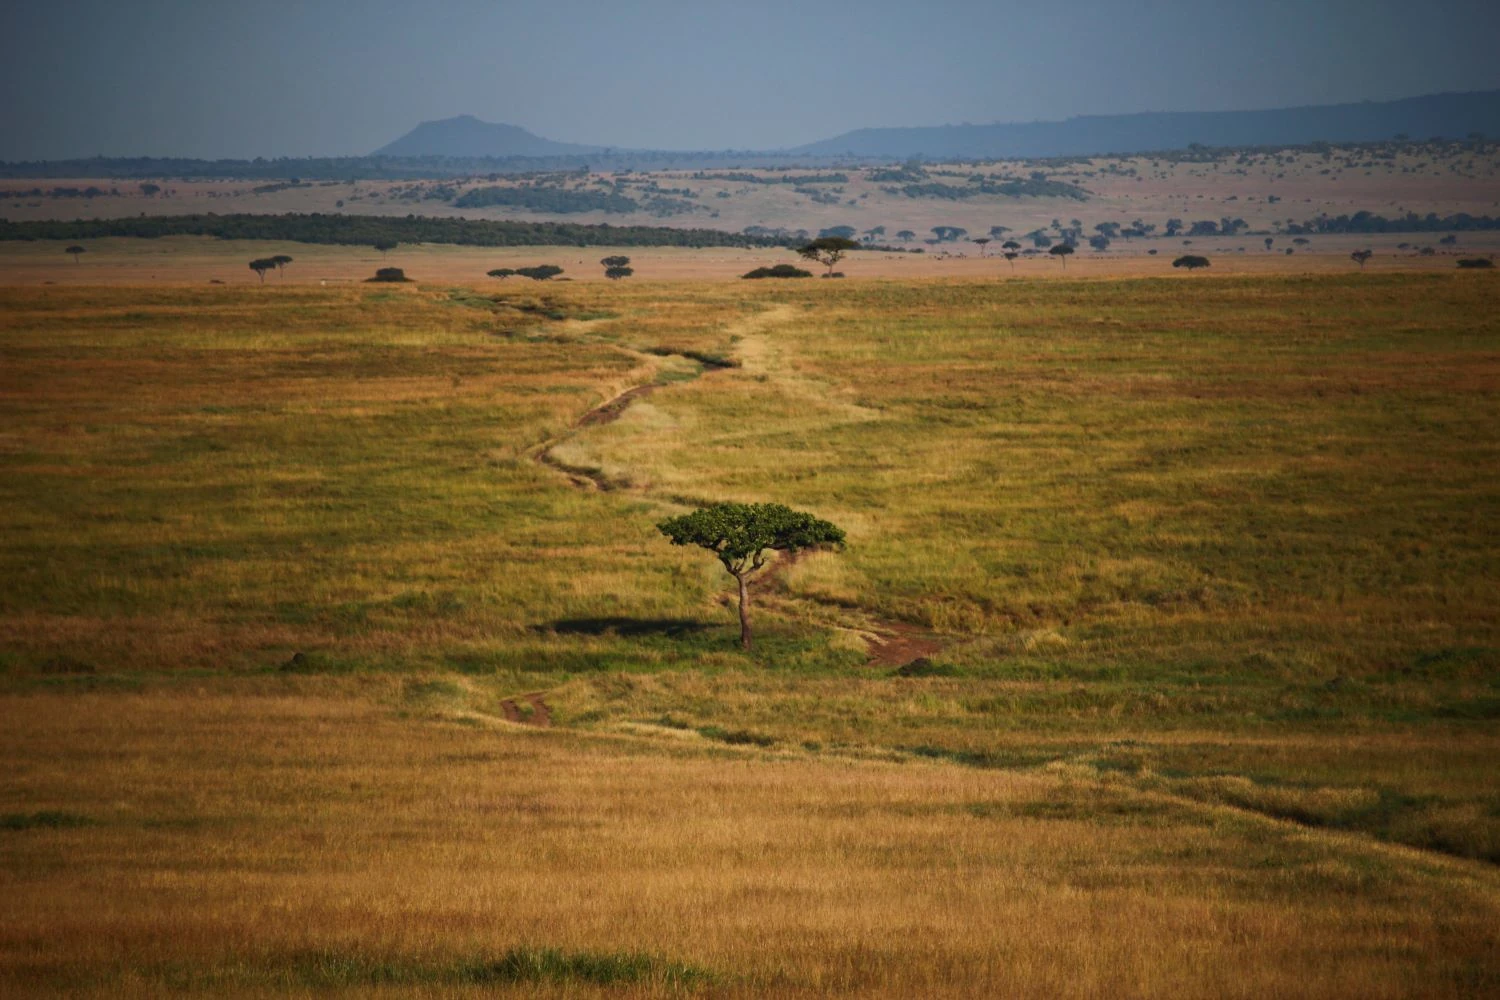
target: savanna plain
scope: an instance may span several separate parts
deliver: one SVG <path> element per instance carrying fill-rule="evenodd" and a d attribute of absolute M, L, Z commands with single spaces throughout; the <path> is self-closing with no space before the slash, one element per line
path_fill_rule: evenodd
<path fill-rule="evenodd" d="M 1500 315 L 1492 272 L 1327 273 L 764 282 L 425 283 L 394 286 L 77 284 L 0 287 L 0 992 L 8 995 L 1462 997 L 1500 994 L 1500 478 Z M 756 646 L 741 651 L 729 579 L 708 553 L 667 545 L 656 522 L 716 500 L 780 501 L 841 525 L 848 547 L 773 563 L 752 586 Z"/>

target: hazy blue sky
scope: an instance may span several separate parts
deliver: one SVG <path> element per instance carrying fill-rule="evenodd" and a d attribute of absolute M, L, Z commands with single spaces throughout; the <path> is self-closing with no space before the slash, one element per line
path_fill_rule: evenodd
<path fill-rule="evenodd" d="M 21 0 L 8 4 L 0 37 L 0 159 L 113 155 L 264 156 L 364 154 L 426 120 L 468 113 L 565 141 L 657 148 L 775 148 L 823 138 L 857 127 L 1027 120 L 1150 110 L 1220 110 L 1392 98 L 1444 91 L 1500 88 L 1500 0 L 1108 0 L 783 2 L 779 0 L 488 0 L 361 0 L 254 3 L 213 0 Z"/>

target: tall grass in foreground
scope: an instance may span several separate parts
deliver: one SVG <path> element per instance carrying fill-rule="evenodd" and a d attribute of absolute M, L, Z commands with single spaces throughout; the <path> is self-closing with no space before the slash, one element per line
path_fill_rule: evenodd
<path fill-rule="evenodd" d="M 0 808 L 45 806 L 90 818 L 90 825 L 0 832 L 0 992 L 30 995 L 322 995 L 767 996 L 1476 996 L 1496 989 L 1500 883 L 1495 871 L 1156 792 L 1140 792 L 1067 765 L 1032 772 L 975 770 L 912 757 L 902 762 L 728 748 L 712 755 L 671 734 L 607 740 L 392 714 L 395 678 L 371 702 L 318 684 L 277 694 L 35 695 L 0 699 L 0 750 L 10 765 Z"/>

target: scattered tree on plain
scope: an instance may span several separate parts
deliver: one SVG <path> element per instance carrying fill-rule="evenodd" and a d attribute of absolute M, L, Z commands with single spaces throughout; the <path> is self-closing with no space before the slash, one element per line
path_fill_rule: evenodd
<path fill-rule="evenodd" d="M 614 280 L 618 280 L 631 276 L 634 272 L 630 266 L 630 257 L 621 255 L 614 255 L 601 259 L 600 263 L 605 269 L 605 277 Z"/>
<path fill-rule="evenodd" d="M 503 280 L 516 274 L 516 270 L 509 268 L 498 268 L 487 271 L 487 276 Z"/>
<path fill-rule="evenodd" d="M 548 264 L 514 269 L 514 274 L 538 281 L 549 280 L 557 275 L 562 274 L 564 269 L 558 266 Z"/>
<path fill-rule="evenodd" d="M 1457 267 L 1461 269 L 1491 269 L 1495 266 L 1493 260 L 1486 258 L 1465 258 L 1457 260 Z"/>
<path fill-rule="evenodd" d="M 398 245 L 397 241 L 384 239 L 373 242 L 373 248 L 380 252 L 383 256 L 389 251 L 395 249 Z"/>
<path fill-rule="evenodd" d="M 763 568 L 768 550 L 790 553 L 819 548 L 841 548 L 845 540 L 845 532 L 829 522 L 776 503 L 755 504 L 719 503 L 659 523 L 656 528 L 675 545 L 695 545 L 713 552 L 737 583 L 742 646 L 746 651 L 752 648 L 748 583 L 751 575 Z"/>
<path fill-rule="evenodd" d="M 266 271 L 275 269 L 276 265 L 272 259 L 268 258 L 262 258 L 253 260 L 249 262 L 249 268 L 257 273 L 261 283 L 263 284 Z"/>
<path fill-rule="evenodd" d="M 910 242 L 916 238 L 916 234 L 913 230 L 902 230 L 897 232 L 896 237 L 903 242 Z"/>
<path fill-rule="evenodd" d="M 797 252 L 804 259 L 824 265 L 826 269 L 825 276 L 831 276 L 837 263 L 843 259 L 850 250 L 857 249 L 859 245 L 854 241 L 845 237 L 831 236 L 817 239 L 800 248 Z"/>
<path fill-rule="evenodd" d="M 1013 272 L 1014 270 L 1014 262 L 1020 254 L 1013 250 L 1006 250 L 1003 255 L 1006 260 L 1010 262 Z"/>
<path fill-rule="evenodd" d="M 956 242 L 967 235 L 967 230 L 961 227 L 947 226 L 933 226 L 930 231 L 934 233 L 937 242 Z"/>
<path fill-rule="evenodd" d="M 1365 264 L 1373 255 L 1373 251 L 1366 249 L 1351 252 L 1351 259 L 1355 261 L 1362 271 Z"/>
<path fill-rule="evenodd" d="M 65 249 L 65 253 L 71 255 L 77 265 L 80 260 L 80 255 L 86 252 L 86 248 L 78 245 L 71 245 Z"/>
<path fill-rule="evenodd" d="M 1177 268 L 1184 268 L 1190 270 L 1209 267 L 1211 263 L 1207 257 L 1195 255 L 1183 255 L 1173 261 L 1172 267 Z"/>
<path fill-rule="evenodd" d="M 277 269 L 279 278 L 284 281 L 284 266 L 294 261 L 290 255 L 279 254 L 273 256 L 269 259 Z"/>
<path fill-rule="evenodd" d="M 779 264 L 768 267 L 764 266 L 756 268 L 741 277 L 745 279 L 783 278 L 808 278 L 813 276 L 811 272 L 790 264 Z"/>
<path fill-rule="evenodd" d="M 1066 257 L 1074 253 L 1074 249 L 1072 245 L 1067 243 L 1062 243 L 1051 247 L 1048 253 L 1061 261 L 1064 270 L 1066 266 Z"/>
<path fill-rule="evenodd" d="M 980 256 L 984 258 L 986 245 L 991 242 L 991 239 L 987 237 L 978 237 L 971 240 L 974 243 L 980 247 Z"/>

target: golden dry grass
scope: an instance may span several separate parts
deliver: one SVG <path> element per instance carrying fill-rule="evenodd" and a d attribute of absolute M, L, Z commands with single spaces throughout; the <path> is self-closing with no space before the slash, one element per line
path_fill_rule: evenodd
<path fill-rule="evenodd" d="M 0 832 L 0 983 L 25 994 L 140 996 L 187 988 L 219 993 L 368 993 L 453 996 L 468 993 L 455 970 L 524 945 L 604 954 L 645 952 L 705 970 L 701 995 L 1059 996 L 1472 996 L 1494 988 L 1500 884 L 1495 870 L 1309 830 L 1168 794 L 1142 793 L 1063 766 L 1031 774 L 759 751 L 707 752 L 675 735 L 598 739 L 516 729 L 482 714 L 444 712 L 444 688 L 395 680 L 356 691 L 294 681 L 226 694 L 6 698 L 3 750 L 11 769 L 3 806 L 52 809 L 79 818 L 78 827 Z M 660 995 L 674 988 L 652 983 L 606 988 L 608 995 Z M 560 983 L 556 995 L 593 995 L 587 983 Z M 537 995 L 535 982 L 496 992 Z"/>
<path fill-rule="evenodd" d="M 1496 576 L 1497 333 L 1491 275 L 1363 275 L 1146 281 L 534 284 L 472 287 L 5 288 L 0 307 L 0 681 L 0 992 L 65 994 L 644 995 L 1471 996 L 1497 991 Z M 850 550 L 803 560 L 760 587 L 760 649 L 738 652 L 714 561 L 664 545 L 650 525 L 687 499 L 782 499 L 849 528 Z M 938 629 L 947 648 L 914 677 L 862 665 L 868 640 L 894 618 Z M 539 733 L 503 723 L 503 700 L 543 690 L 559 729 Z M 642 381 L 660 386 L 613 423 L 574 428 L 584 412 Z M 536 459 L 549 449 L 618 488 L 580 490 Z M 513 955 L 539 957 L 536 977 L 505 972 Z"/>

